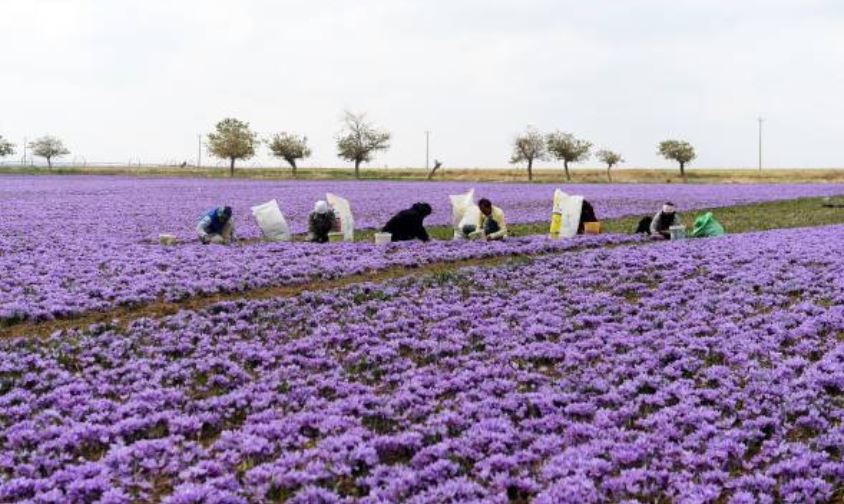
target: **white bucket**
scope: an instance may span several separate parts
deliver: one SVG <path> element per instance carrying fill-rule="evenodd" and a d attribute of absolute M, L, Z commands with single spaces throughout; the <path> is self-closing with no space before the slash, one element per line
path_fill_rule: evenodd
<path fill-rule="evenodd" d="M 177 236 L 172 234 L 159 234 L 159 243 L 164 246 L 175 245 L 177 242 Z"/>
<path fill-rule="evenodd" d="M 383 245 L 391 243 L 392 239 L 392 233 L 379 232 L 374 234 L 375 245 Z"/>
<path fill-rule="evenodd" d="M 669 227 L 670 239 L 673 240 L 680 240 L 686 238 L 686 227 L 683 225 L 678 225 Z"/>

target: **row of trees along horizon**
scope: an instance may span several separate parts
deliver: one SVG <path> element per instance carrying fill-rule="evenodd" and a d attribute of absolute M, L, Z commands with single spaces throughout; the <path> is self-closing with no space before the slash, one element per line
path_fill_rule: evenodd
<path fill-rule="evenodd" d="M 236 161 L 249 159 L 254 156 L 261 143 L 265 143 L 274 157 L 282 159 L 289 164 L 295 177 L 298 161 L 309 157 L 312 153 L 305 135 L 287 132 L 275 133 L 262 141 L 250 128 L 249 123 L 233 118 L 225 118 L 216 124 L 215 131 L 207 135 L 207 149 L 212 156 L 229 161 L 229 173 L 233 176 Z M 569 164 L 586 161 L 592 154 L 593 143 L 560 130 L 545 134 L 529 125 L 526 130 L 514 138 L 510 163 L 515 164 L 526 164 L 528 179 L 533 181 L 533 165 L 535 161 L 546 161 L 551 159 L 563 162 L 566 179 L 571 180 Z M 391 133 L 376 127 L 366 119 L 366 114 L 346 112 L 343 119 L 343 128 L 336 140 L 338 157 L 354 163 L 354 176 L 360 179 L 360 165 L 371 161 L 376 152 L 389 150 Z M 658 144 L 658 153 L 665 158 L 679 163 L 681 177 L 686 180 L 685 165 L 696 158 L 693 146 L 684 140 L 665 140 Z M 28 144 L 34 156 L 45 158 L 49 169 L 52 169 L 52 160 L 70 153 L 60 139 L 49 135 L 38 138 Z M 624 161 L 621 154 L 607 149 L 601 149 L 594 153 L 597 159 L 606 165 L 608 181 L 612 182 L 612 167 Z M 15 146 L 0 135 L 0 158 L 14 154 Z M 441 164 L 437 161 L 427 177 L 432 178 Z"/>

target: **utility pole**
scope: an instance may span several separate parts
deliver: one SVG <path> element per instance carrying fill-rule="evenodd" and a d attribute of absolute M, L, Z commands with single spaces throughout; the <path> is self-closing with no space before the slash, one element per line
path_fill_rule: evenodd
<path fill-rule="evenodd" d="M 761 116 L 757 118 L 758 122 L 758 168 L 761 173 L 762 170 L 762 124 L 764 120 Z"/>
<path fill-rule="evenodd" d="M 197 137 L 198 141 L 198 149 L 197 164 L 197 168 L 201 168 L 201 163 L 202 139 L 202 135 L 198 133 Z"/>
<path fill-rule="evenodd" d="M 430 131 L 426 129 L 425 133 L 426 139 L 426 159 L 425 164 L 426 172 L 429 168 L 429 147 Z"/>

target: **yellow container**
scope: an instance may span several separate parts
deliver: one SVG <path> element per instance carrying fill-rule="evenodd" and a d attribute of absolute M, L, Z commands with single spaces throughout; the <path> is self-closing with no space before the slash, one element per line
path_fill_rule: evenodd
<path fill-rule="evenodd" d="M 600 234 L 602 230 L 601 222 L 585 222 L 584 225 L 584 234 Z"/>
<path fill-rule="evenodd" d="M 550 236 L 553 238 L 558 238 L 561 229 L 562 223 L 562 215 L 558 212 L 553 212 L 552 215 L 550 229 Z"/>

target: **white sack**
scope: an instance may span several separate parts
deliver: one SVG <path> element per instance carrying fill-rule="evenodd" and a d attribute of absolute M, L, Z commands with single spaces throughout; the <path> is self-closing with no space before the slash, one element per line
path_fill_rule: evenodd
<path fill-rule="evenodd" d="M 470 189 L 467 193 L 456 195 L 450 195 L 449 197 L 452 207 L 452 213 L 453 239 L 463 239 L 462 226 L 466 223 L 472 223 L 477 225 L 479 221 L 479 209 L 474 203 L 474 189 Z M 476 222 L 467 221 L 466 217 L 467 211 L 473 208 L 477 210 L 478 214 Z M 474 209 L 470 212 L 474 215 Z M 473 215 L 468 216 L 471 219 Z"/>
<path fill-rule="evenodd" d="M 571 238 L 577 235 L 582 210 L 583 196 L 579 195 L 569 195 L 559 189 L 555 189 L 554 200 L 553 213 L 561 215 L 561 225 L 559 233 L 559 238 Z"/>
<path fill-rule="evenodd" d="M 472 204 L 465 211 L 461 220 L 458 225 L 458 228 L 462 234 L 463 227 L 467 225 L 472 225 L 479 229 L 481 218 L 481 213 L 480 209 L 478 205 Z"/>
<path fill-rule="evenodd" d="M 251 207 L 252 214 L 256 220 L 261 231 L 264 239 L 268 241 L 289 241 L 291 238 L 289 227 L 278 205 L 277 200 L 274 199 L 263 204 Z"/>
<path fill-rule="evenodd" d="M 354 233 L 354 221 L 349 202 L 345 199 L 331 193 L 326 193 L 326 202 L 331 206 L 335 213 L 338 223 L 337 227 L 339 232 L 343 234 L 344 241 L 353 241 Z"/>

